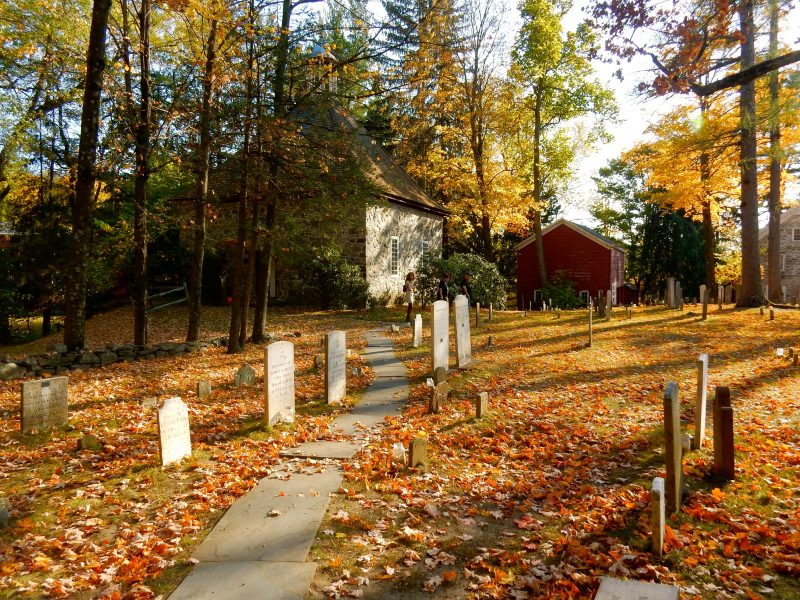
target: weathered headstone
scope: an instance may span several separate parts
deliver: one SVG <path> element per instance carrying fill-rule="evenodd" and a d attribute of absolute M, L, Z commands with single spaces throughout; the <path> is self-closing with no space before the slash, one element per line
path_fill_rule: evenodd
<path fill-rule="evenodd" d="M 202 399 L 207 397 L 211 394 L 212 390 L 211 383 L 208 381 L 198 381 L 196 385 L 196 392 L 199 399 Z"/>
<path fill-rule="evenodd" d="M 345 331 L 337 330 L 328 333 L 325 338 L 325 380 L 326 400 L 328 404 L 340 402 L 346 395 L 346 335 Z"/>
<path fill-rule="evenodd" d="M 702 320 L 707 320 L 708 311 L 709 295 L 709 291 L 706 285 L 704 284 L 700 286 L 700 298 L 702 305 Z"/>
<path fill-rule="evenodd" d="M 166 465 L 179 461 L 183 458 L 191 455 L 191 440 L 189 424 L 188 409 L 185 403 L 178 397 L 166 399 L 158 411 L 158 423 L 159 445 L 161 464 Z"/>
<path fill-rule="evenodd" d="M 692 449 L 698 449 L 702 447 L 705 439 L 705 432 L 707 404 L 708 371 L 709 357 L 707 353 L 703 353 L 699 355 L 697 363 L 697 384 L 695 414 L 695 427 L 691 445 Z"/>
<path fill-rule="evenodd" d="M 256 375 L 254 370 L 247 362 L 238 369 L 235 375 L 235 387 L 251 386 L 255 384 Z"/>
<path fill-rule="evenodd" d="M 716 386 L 713 411 L 714 466 L 716 473 L 726 480 L 733 480 L 735 476 L 734 420 L 729 388 L 725 386 Z"/>
<path fill-rule="evenodd" d="M 731 285 L 727 285 L 724 290 L 725 296 L 725 303 L 728 304 L 732 303 L 733 290 L 733 286 Z"/>
<path fill-rule="evenodd" d="M 475 397 L 475 402 L 476 418 L 480 419 L 487 414 L 488 410 L 488 392 L 481 392 Z"/>
<path fill-rule="evenodd" d="M 593 600 L 678 600 L 680 595 L 680 587 L 676 586 L 636 580 L 623 580 L 607 577 L 601 577 L 601 584 Z"/>
<path fill-rule="evenodd" d="M 675 286 L 675 301 L 676 303 L 674 307 L 683 310 L 683 292 L 681 283 L 676 281 Z"/>
<path fill-rule="evenodd" d="M 429 412 L 437 415 L 448 398 L 449 388 L 449 384 L 446 382 L 442 382 L 431 389 L 431 394 L 429 402 Z"/>
<path fill-rule="evenodd" d="M 141 407 L 145 409 L 154 409 L 158 408 L 158 399 L 155 397 L 147 397 L 140 400 Z"/>
<path fill-rule="evenodd" d="M 724 286 L 720 285 L 719 284 L 717 292 L 717 296 L 718 310 L 721 310 L 722 308 L 723 303 L 724 299 Z"/>
<path fill-rule="evenodd" d="M 323 368 L 325 363 L 325 358 L 324 353 L 317 353 L 314 357 L 314 368 L 319 370 Z M 323 346 L 324 348 L 324 343 Z"/>
<path fill-rule="evenodd" d="M 668 382 L 665 388 L 663 399 L 665 440 L 666 486 L 666 508 L 667 514 L 680 511 L 682 483 L 682 459 L 679 392 L 677 382 Z"/>
<path fill-rule="evenodd" d="M 443 367 L 437 367 L 434 371 L 432 379 L 434 383 L 434 385 L 438 385 L 446 381 L 447 377 L 447 370 Z"/>
<path fill-rule="evenodd" d="M 56 377 L 21 383 L 21 430 L 24 435 L 34 431 L 50 430 L 50 428 L 65 425 L 68 420 L 68 377 Z"/>
<path fill-rule="evenodd" d="M 663 553 L 663 549 L 665 529 L 665 482 L 663 478 L 659 477 L 655 477 L 652 482 L 650 499 L 651 501 L 651 515 L 652 543 L 651 550 L 653 554 L 660 557 Z"/>
<path fill-rule="evenodd" d="M 265 350 L 265 367 L 264 374 L 265 398 L 264 419 L 267 425 L 272 425 L 283 422 L 293 422 L 295 414 L 295 381 L 294 344 L 285 340 L 269 344 Z"/>
<path fill-rule="evenodd" d="M 475 325 L 476 329 L 480 327 L 480 303 L 476 303 L 475 308 Z"/>
<path fill-rule="evenodd" d="M 454 299 L 455 315 L 455 334 L 457 362 L 457 366 L 461 368 L 467 365 L 471 362 L 471 339 L 470 326 L 469 303 L 466 296 L 460 295 Z"/>
<path fill-rule="evenodd" d="M 611 319 L 612 307 L 612 295 L 611 290 L 608 290 L 606 297 L 605 319 L 609 320 Z"/>
<path fill-rule="evenodd" d="M 770 321 L 774 321 L 775 317 L 774 309 L 770 307 L 769 312 L 769 319 Z"/>
<path fill-rule="evenodd" d="M 675 307 L 675 277 L 667 277 L 666 298 L 666 303 L 667 307 L 671 308 Z"/>
<path fill-rule="evenodd" d="M 416 314 L 413 325 L 412 338 L 412 347 L 417 348 L 421 346 L 422 342 L 422 318 L 421 314 Z"/>
<path fill-rule="evenodd" d="M 449 303 L 445 300 L 438 300 L 433 303 L 432 308 L 431 342 L 432 370 L 435 374 L 436 369 L 440 367 L 447 371 L 449 364 Z"/>
<path fill-rule="evenodd" d="M 99 451 L 102 447 L 100 440 L 96 435 L 92 434 L 86 434 L 79 439 L 77 443 L 77 451 Z"/>
<path fill-rule="evenodd" d="M 412 439 L 409 445 L 409 467 L 414 468 L 418 466 L 428 466 L 427 445 L 427 437 L 421 436 Z"/>

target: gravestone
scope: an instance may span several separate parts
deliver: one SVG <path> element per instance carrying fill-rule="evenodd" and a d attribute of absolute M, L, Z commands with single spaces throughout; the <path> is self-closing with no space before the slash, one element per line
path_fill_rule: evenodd
<path fill-rule="evenodd" d="M 418 466 L 428 466 L 427 445 L 427 437 L 421 436 L 412 439 L 409 445 L 409 467 L 414 468 Z"/>
<path fill-rule="evenodd" d="M 328 404 L 340 402 L 346 395 L 346 335 L 345 331 L 337 330 L 328 333 L 325 337 L 325 382 L 326 400 Z"/>
<path fill-rule="evenodd" d="M 471 361 L 471 343 L 469 305 L 467 297 L 463 295 L 459 295 L 454 299 L 455 321 L 455 334 L 457 362 L 457 366 L 460 368 L 467 366 Z"/>
<path fill-rule="evenodd" d="M 720 285 L 719 284 L 717 294 L 718 310 L 721 310 L 722 308 L 724 297 L 724 286 Z"/>
<path fill-rule="evenodd" d="M 319 370 L 323 368 L 325 363 L 325 358 L 324 353 L 319 353 L 314 355 L 314 368 Z M 323 348 L 324 346 L 324 337 L 323 339 Z"/>
<path fill-rule="evenodd" d="M 774 321 L 775 315 L 774 310 L 775 309 L 771 308 L 769 310 L 769 319 L 770 321 Z"/>
<path fill-rule="evenodd" d="M 683 291 L 680 282 L 675 282 L 675 293 L 674 291 L 675 298 L 675 303 L 676 301 L 675 308 L 682 310 L 683 308 Z"/>
<path fill-rule="evenodd" d="M 63 376 L 21 383 L 21 430 L 23 434 L 27 434 L 35 430 L 40 431 L 67 424 L 68 418 L 68 378 Z"/>
<path fill-rule="evenodd" d="M 475 401 L 476 418 L 480 419 L 487 414 L 488 410 L 488 392 L 481 392 L 476 396 Z"/>
<path fill-rule="evenodd" d="M 709 293 L 708 287 L 704 284 L 700 286 L 700 297 L 702 305 L 702 320 L 707 320 L 708 311 Z"/>
<path fill-rule="evenodd" d="M 731 285 L 727 285 L 724 290 L 725 294 L 725 303 L 728 304 L 732 303 L 733 290 L 733 286 Z"/>
<path fill-rule="evenodd" d="M 191 439 L 189 425 L 188 409 L 185 403 L 178 397 L 173 397 L 164 401 L 157 413 L 160 457 L 162 466 L 177 462 L 186 457 L 191 455 Z"/>
<path fill-rule="evenodd" d="M 735 476 L 735 455 L 733 409 L 731 404 L 729 387 L 724 386 L 716 386 L 713 410 L 714 467 L 717 474 L 727 480 L 733 480 Z"/>
<path fill-rule="evenodd" d="M 680 511 L 682 482 L 682 458 L 680 418 L 680 408 L 678 386 L 676 382 L 668 382 L 665 388 L 663 399 L 665 439 L 666 487 L 665 493 L 667 514 Z"/>
<path fill-rule="evenodd" d="M 708 368 L 709 356 L 705 353 L 701 353 L 697 362 L 697 384 L 695 414 L 695 427 L 694 434 L 691 445 L 692 449 L 698 449 L 702 447 L 705 437 L 705 433 L 707 402 Z"/>
<path fill-rule="evenodd" d="M 764 306 L 760 306 L 760 316 L 763 316 L 764 314 Z"/>
<path fill-rule="evenodd" d="M 623 580 L 607 577 L 601 577 L 601 584 L 593 600 L 679 600 L 681 587 L 635 580 Z"/>
<path fill-rule="evenodd" d="M 421 346 L 422 342 L 422 318 L 421 314 L 416 314 L 415 319 L 413 324 L 412 341 L 412 347 L 417 348 Z"/>
<path fill-rule="evenodd" d="M 446 382 L 442 382 L 431 389 L 431 394 L 429 402 L 429 413 L 438 414 L 448 397 L 449 389 L 449 384 Z"/>
<path fill-rule="evenodd" d="M 254 370 L 247 362 L 235 373 L 235 387 L 251 386 L 255 384 L 256 375 Z"/>
<path fill-rule="evenodd" d="M 432 370 L 435 374 L 437 368 L 444 368 L 445 373 L 449 366 L 449 306 L 447 300 L 437 300 L 432 304 L 431 346 L 432 366 Z"/>
<path fill-rule="evenodd" d="M 444 367 L 437 367 L 434 371 L 432 379 L 434 383 L 434 385 L 438 385 L 446 381 L 447 371 Z"/>
<path fill-rule="evenodd" d="M 675 307 L 675 277 L 667 277 L 666 296 L 666 303 L 667 307 L 671 308 Z"/>
<path fill-rule="evenodd" d="M 196 390 L 198 398 L 201 399 L 208 397 L 212 393 L 211 383 L 208 381 L 199 381 L 196 386 Z"/>
<path fill-rule="evenodd" d="M 611 320 L 612 304 L 612 295 L 611 290 L 608 290 L 606 297 L 606 301 L 605 316 L 607 320 Z"/>
<path fill-rule="evenodd" d="M 651 498 L 651 519 L 652 539 L 651 550 L 653 554 L 659 557 L 663 556 L 663 551 L 665 528 L 665 491 L 664 487 L 665 483 L 664 479 L 660 477 L 655 477 L 652 482 L 650 500 Z"/>
<path fill-rule="evenodd" d="M 490 335 L 487 337 L 486 344 L 487 347 L 492 347 L 493 345 L 493 336 L 491 335 Z"/>
<path fill-rule="evenodd" d="M 294 344 L 285 340 L 269 344 L 265 350 L 265 375 L 264 379 L 265 395 L 264 420 L 268 426 L 283 422 L 290 423 L 294 421 L 295 411 L 295 381 Z"/>
<path fill-rule="evenodd" d="M 476 329 L 480 327 L 480 303 L 476 303 L 475 308 L 475 325 Z"/>

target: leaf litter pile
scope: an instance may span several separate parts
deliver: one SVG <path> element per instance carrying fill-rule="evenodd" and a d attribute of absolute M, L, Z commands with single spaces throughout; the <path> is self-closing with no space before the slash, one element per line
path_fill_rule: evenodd
<path fill-rule="evenodd" d="M 775 350 L 796 344 L 800 312 L 785 310 L 770 322 L 756 310 L 712 309 L 707 322 L 689 307 L 683 312 L 658 308 L 634 309 L 631 320 L 615 310 L 610 323 L 595 321 L 594 346 L 587 349 L 586 311 L 564 312 L 559 320 L 551 313 L 495 312 L 494 321 L 472 330 L 473 365 L 449 375 L 450 397 L 439 414 L 428 414 L 430 359 L 427 317 L 423 347 L 411 350 L 408 329 L 392 334 L 397 354 L 410 369 L 410 401 L 403 415 L 389 420 L 386 428 L 346 467 L 346 485 L 332 501 L 309 559 L 319 563 L 311 596 L 317 598 L 592 598 L 602 575 L 681 585 L 683 598 L 800 598 L 800 368 Z M 668 518 L 663 559 L 650 553 L 650 484 L 654 476 L 664 476 L 662 391 L 669 380 L 680 384 L 682 430 L 693 432 L 697 358 L 702 351 L 710 354 L 708 423 L 705 447 L 685 454 L 684 469 L 687 492 L 681 512 Z M 735 414 L 736 481 L 726 483 L 715 479 L 710 415 L 714 386 L 729 385 Z M 429 467 L 411 470 L 393 459 L 393 448 L 420 435 L 428 436 Z M 489 415 L 474 420 L 474 398 L 482 391 L 489 392 Z"/>
<path fill-rule="evenodd" d="M 272 312 L 268 329 L 275 339 L 286 339 L 295 343 L 297 422 L 266 429 L 263 424 L 263 385 L 234 388 L 234 371 L 247 361 L 262 377 L 264 348 L 250 344 L 243 354 L 227 355 L 222 347 L 171 358 L 115 364 L 82 372 L 69 372 L 69 426 L 23 437 L 19 432 L 20 381 L 0 382 L 0 497 L 9 500 L 9 528 L 0 528 L 0 597 L 151 598 L 170 591 L 191 568 L 190 554 L 231 503 L 272 472 L 282 449 L 310 439 L 333 439 L 327 427 L 336 414 L 346 409 L 371 380 L 369 369 L 357 377 L 348 373 L 348 399 L 343 407 L 328 407 L 324 400 L 324 373 L 313 365 L 324 332 L 346 328 L 349 347 L 356 353 L 348 359 L 348 368 L 365 366 L 359 354 L 365 343 L 362 334 L 373 325 L 348 313 L 305 313 Z M 179 395 L 188 405 L 194 455 L 177 466 L 160 468 L 154 401 Z M 92 349 L 109 342 L 124 343 L 130 341 L 130 311 L 115 311 L 87 322 L 87 346 Z M 153 341 L 180 340 L 185 331 L 185 308 L 161 312 L 149 331 Z M 222 336 L 227 325 L 228 309 L 205 309 L 203 338 Z M 12 354 L 42 352 L 53 339 L 4 350 Z M 90 432 L 100 440 L 99 449 L 77 451 L 77 441 Z M 213 393 L 200 401 L 195 392 L 197 381 L 210 380 Z"/>

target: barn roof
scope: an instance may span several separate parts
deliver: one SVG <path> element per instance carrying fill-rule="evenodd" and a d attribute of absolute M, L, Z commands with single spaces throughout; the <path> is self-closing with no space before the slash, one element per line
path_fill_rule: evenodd
<path fill-rule="evenodd" d="M 559 226 L 564 225 L 585 236 L 591 239 L 605 248 L 613 248 L 624 252 L 624 249 L 615 241 L 601 234 L 589 227 L 560 218 L 544 229 L 542 233 L 543 237 Z M 535 235 L 532 235 L 517 244 L 516 248 L 518 251 L 522 249 L 535 241 Z"/>

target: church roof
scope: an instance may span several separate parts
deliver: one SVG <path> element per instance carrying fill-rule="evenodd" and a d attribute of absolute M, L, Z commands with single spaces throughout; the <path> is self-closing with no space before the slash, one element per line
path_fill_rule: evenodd
<path fill-rule="evenodd" d="M 602 246 L 608 248 L 613 248 L 625 252 L 624 248 L 615 241 L 586 226 L 560 218 L 551 224 L 542 231 L 542 238 L 551 231 L 561 225 L 568 227 L 598 243 Z M 520 250 L 525 247 L 534 242 L 536 238 L 535 233 L 517 244 L 516 249 Z"/>

